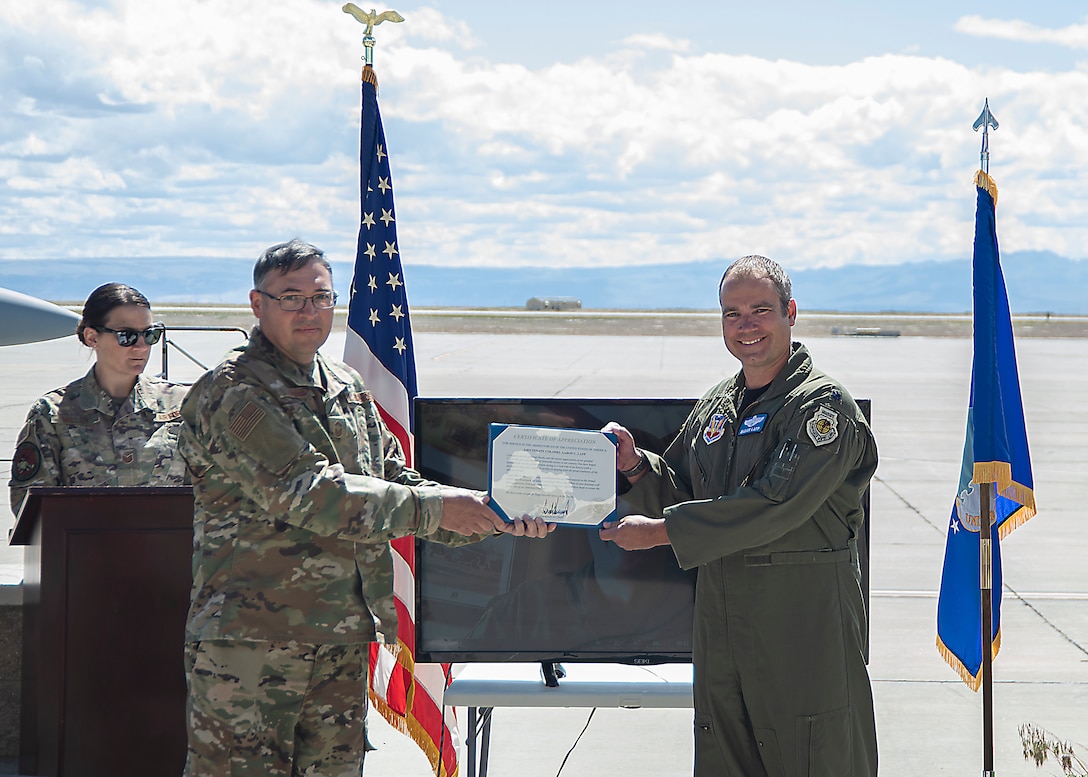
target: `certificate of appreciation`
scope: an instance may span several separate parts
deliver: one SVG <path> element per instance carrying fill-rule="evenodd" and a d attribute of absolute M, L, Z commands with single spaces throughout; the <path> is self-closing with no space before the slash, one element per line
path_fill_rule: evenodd
<path fill-rule="evenodd" d="M 506 522 L 521 516 L 538 517 L 550 523 L 596 526 L 616 516 L 616 443 L 614 435 L 596 431 L 530 426 L 491 424 L 489 448 L 489 487 L 490 505 Z"/>

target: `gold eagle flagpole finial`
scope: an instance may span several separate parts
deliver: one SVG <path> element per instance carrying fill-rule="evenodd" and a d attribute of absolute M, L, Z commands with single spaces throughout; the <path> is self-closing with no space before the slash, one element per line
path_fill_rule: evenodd
<path fill-rule="evenodd" d="M 373 68 L 373 52 L 375 41 L 372 28 L 386 21 L 397 23 L 404 22 L 404 17 L 394 10 L 386 10 L 378 14 L 374 8 L 368 12 L 361 9 L 353 3 L 349 2 L 342 7 L 343 12 L 349 14 L 359 22 L 365 25 L 363 44 L 365 48 L 364 65 L 364 79 L 367 78 L 366 68 Z"/>

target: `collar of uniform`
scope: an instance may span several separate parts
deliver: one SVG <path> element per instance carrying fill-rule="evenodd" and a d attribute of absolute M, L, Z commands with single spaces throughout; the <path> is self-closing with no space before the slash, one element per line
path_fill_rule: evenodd
<path fill-rule="evenodd" d="M 106 390 L 101 387 L 94 374 L 93 365 L 81 381 L 79 401 L 81 409 L 85 411 L 95 410 L 111 418 L 115 416 L 117 408 L 113 399 Z M 139 375 L 135 388 L 127 401 L 133 402 L 133 407 L 138 411 L 142 406 L 142 393 L 140 389 L 140 383 L 144 378 Z"/>
<path fill-rule="evenodd" d="M 259 327 L 255 327 L 252 331 L 245 352 L 252 357 L 267 362 L 287 381 L 299 387 L 313 387 L 320 388 L 320 371 L 323 358 L 320 353 L 316 354 L 313 363 L 305 367 L 292 360 L 275 347 L 261 331 Z"/>
<path fill-rule="evenodd" d="M 782 391 L 789 391 L 795 388 L 808 379 L 813 371 L 813 364 L 806 346 L 799 342 L 793 342 L 791 345 L 792 351 L 786 367 L 777 378 L 782 378 Z"/>
<path fill-rule="evenodd" d="M 803 382 L 811 373 L 813 368 L 811 358 L 807 349 L 802 343 L 794 341 L 791 345 L 791 354 L 787 362 L 773 380 L 765 392 L 761 395 L 760 400 L 767 399 L 785 394 Z M 741 397 L 746 386 L 742 369 L 735 378 L 735 390 L 737 400 Z"/>
<path fill-rule="evenodd" d="M 322 359 L 321 365 L 328 381 L 327 392 L 330 396 L 334 396 L 345 390 L 357 392 L 361 390 L 361 381 L 356 372 L 346 365 L 339 362 L 321 357 Z"/>
<path fill-rule="evenodd" d="M 139 375 L 130 398 L 135 412 L 140 412 L 148 410 L 160 415 L 165 409 L 163 405 L 161 387 L 156 391 L 155 386 L 162 386 L 163 382 L 156 379 L 151 379 L 144 375 Z"/>

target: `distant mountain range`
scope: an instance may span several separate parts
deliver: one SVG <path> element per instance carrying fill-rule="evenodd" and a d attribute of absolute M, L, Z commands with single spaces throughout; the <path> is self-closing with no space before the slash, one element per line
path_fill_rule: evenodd
<path fill-rule="evenodd" d="M 650 266 L 557 268 L 541 267 L 515 269 L 408 265 L 404 272 L 411 305 L 421 307 L 524 307 L 530 297 L 558 296 L 576 297 L 586 309 L 714 309 L 717 285 L 726 260 Z M 118 280 L 139 288 L 155 304 L 189 302 L 244 303 L 253 262 L 248 259 L 205 257 L 156 257 L 79 259 L 0 260 L 0 286 L 53 301 L 82 301 L 92 289 L 105 282 Z M 909 263 L 889 266 L 864 266 L 803 270 L 792 273 L 795 297 L 802 309 L 853 312 L 914 312 L 955 313 L 971 311 L 971 261 Z M 1006 254 L 1001 258 L 1012 309 L 1016 313 L 1088 314 L 1088 261 L 1073 260 L 1048 252 L 1023 251 Z M 352 263 L 333 261 L 334 275 L 344 298 L 353 272 Z"/>

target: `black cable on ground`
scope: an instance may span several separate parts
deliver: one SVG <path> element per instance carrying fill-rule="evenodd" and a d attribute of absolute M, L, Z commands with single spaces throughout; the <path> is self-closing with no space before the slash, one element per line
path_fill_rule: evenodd
<path fill-rule="evenodd" d="M 597 708 L 593 708 L 589 714 L 585 725 L 568 752 L 565 756 L 557 772 L 556 777 L 559 777 L 567 761 L 588 728 Z"/>

